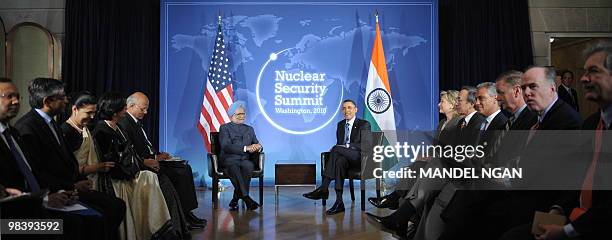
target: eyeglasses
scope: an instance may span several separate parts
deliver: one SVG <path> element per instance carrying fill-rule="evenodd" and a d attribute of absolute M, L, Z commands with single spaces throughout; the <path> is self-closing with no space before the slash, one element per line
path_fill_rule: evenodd
<path fill-rule="evenodd" d="M 11 99 L 15 99 L 13 98 L 20 100 L 21 100 L 21 97 L 19 93 L 0 93 L 0 97 L 2 98 Z"/>
<path fill-rule="evenodd" d="M 242 116 L 246 115 L 246 113 L 235 113 L 235 115 Z"/>

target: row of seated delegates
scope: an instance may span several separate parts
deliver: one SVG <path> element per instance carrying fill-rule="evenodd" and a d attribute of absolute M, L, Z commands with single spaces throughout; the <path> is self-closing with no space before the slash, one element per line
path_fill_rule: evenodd
<path fill-rule="evenodd" d="M 20 105 L 20 98 L 17 87 L 10 79 L 2 78 L 0 82 L 0 128 L 2 134 L 0 146 L 2 166 L 0 177 L 0 184 L 10 189 L 9 194 L 18 195 L 20 191 L 33 193 L 32 197 L 26 197 L 2 203 L 2 218 L 31 218 L 62 219 L 64 224 L 64 235 L 38 236 L 42 239 L 117 239 L 119 226 L 125 214 L 125 205 L 122 200 L 91 189 L 91 182 L 78 174 L 77 161 L 69 151 L 57 125 L 52 118 L 62 110 L 66 100 L 62 84 L 57 80 L 40 78 L 32 80 L 29 87 L 31 111 L 18 120 L 15 129 L 8 122 L 17 115 Z M 75 212 L 67 212 L 56 209 L 75 204 L 85 205 L 87 209 Z M 45 194 L 48 189 L 49 193 L 45 198 L 45 208 L 42 200 L 37 194 Z M 32 239 L 37 236 L 25 236 Z"/>
<path fill-rule="evenodd" d="M 585 159 L 588 163 L 589 168 L 586 172 L 581 190 L 577 192 L 564 192 L 547 202 L 549 204 L 540 209 L 553 214 L 564 215 L 569 220 L 564 226 L 552 225 L 542 225 L 538 226 L 541 231 L 539 235 L 532 235 L 530 229 L 530 219 L 522 219 L 524 225 L 513 228 L 504 234 L 500 239 L 605 239 L 609 238 L 609 226 L 612 226 L 612 191 L 610 191 L 609 165 L 608 161 L 612 158 L 610 147 L 610 136 L 606 130 L 612 129 L 612 41 L 602 41 L 585 51 L 586 60 L 584 64 L 585 74 L 581 77 L 580 82 L 584 87 L 586 100 L 596 103 L 600 109 L 588 117 L 582 125 L 582 130 L 595 130 L 587 147 L 593 151 L 585 151 Z"/>
<path fill-rule="evenodd" d="M 116 124 L 118 120 L 125 112 L 125 99 L 114 93 L 109 93 L 102 96 L 98 103 L 94 96 L 86 92 L 81 92 L 72 97 L 70 102 L 71 114 L 68 120 L 62 124 L 61 128 L 69 148 L 74 154 L 79 164 L 80 173 L 87 176 L 93 183 L 93 189 L 103 192 L 111 196 L 115 196 L 125 201 L 126 205 L 126 212 L 125 219 L 119 228 L 119 232 L 122 239 L 153 239 L 167 237 L 178 237 L 178 233 L 174 233 L 169 211 L 155 173 L 145 170 L 134 172 L 134 175 L 122 174 L 121 169 L 115 166 L 120 163 L 119 154 L 128 154 L 123 152 L 127 140 L 121 130 Z M 99 120 L 95 127 L 93 136 L 87 126 L 95 117 Z M 137 164 L 134 168 L 139 169 Z"/>
<path fill-rule="evenodd" d="M 565 226 L 547 225 L 539 227 L 543 234 L 531 235 L 531 223 L 515 228 L 504 235 L 502 239 L 559 239 L 579 236 L 583 239 L 597 239 L 611 223 L 610 191 L 592 191 L 583 189 L 578 198 L 575 191 L 456 191 L 467 188 L 456 183 L 448 187 L 453 180 L 418 179 L 412 186 L 408 185 L 410 190 L 404 200 L 398 191 L 388 196 L 370 199 L 374 206 L 384 208 L 400 208 L 385 218 L 368 213 L 368 220 L 385 230 L 398 234 L 400 238 L 429 239 L 454 239 L 459 238 L 486 239 L 496 239 L 513 226 L 532 220 L 534 211 L 549 211 L 554 214 L 566 214 L 571 221 Z M 489 83 L 479 85 L 476 90 L 465 86 L 460 92 L 456 107 L 462 118 L 457 128 L 458 142 L 466 144 L 466 129 L 481 129 L 479 137 L 489 138 L 492 147 L 487 149 L 484 166 L 514 166 L 537 172 L 554 165 L 555 157 L 539 158 L 541 149 L 554 149 L 555 143 L 542 137 L 545 130 L 573 130 L 581 128 L 582 120 L 574 107 L 564 102 L 558 95 L 554 84 L 555 72 L 553 68 L 533 66 L 527 69 L 524 74 L 518 71 L 509 71 L 500 75 L 496 80 L 494 92 Z M 612 57 L 612 44 L 602 43 L 587 52 L 588 59 L 584 67 L 587 73 L 580 79 L 587 91 L 586 99 L 597 103 L 602 108 L 586 120 L 582 129 L 610 129 L 612 110 L 612 66 L 605 63 Z M 491 98 L 498 100 L 508 116 L 508 120 L 502 125 L 496 124 L 506 130 L 529 130 L 533 135 L 507 133 L 490 136 L 489 129 L 495 118 L 491 119 L 487 105 L 494 107 L 491 102 L 487 103 Z M 424 167 L 447 167 L 454 162 L 443 159 L 434 159 Z M 597 171 L 591 168 L 590 180 Z M 486 118 L 483 122 L 481 117 L 474 117 L 483 114 Z M 518 155 L 522 161 L 516 161 Z M 512 185 L 521 185 L 519 181 Z M 557 204 L 550 208 L 552 202 Z"/>
<path fill-rule="evenodd" d="M 358 112 L 358 108 L 353 100 L 347 99 L 342 102 L 342 109 L 344 120 L 338 121 L 336 132 L 336 145 L 331 148 L 329 161 L 328 161 L 323 173 L 323 180 L 321 185 L 311 192 L 303 194 L 304 197 L 315 200 L 322 199 L 327 199 L 329 195 L 328 188 L 332 180 L 335 181 L 335 185 L 336 199 L 331 208 L 326 211 L 326 215 L 334 215 L 345 211 L 344 204 L 342 198 L 344 181 L 348 176 L 348 172 L 349 168 L 359 168 L 361 165 L 361 142 L 372 142 L 365 138 L 370 138 L 372 135 L 367 133 L 372 130 L 369 121 L 356 118 L 356 113 Z M 365 131 L 365 135 L 361 133 Z"/>
<path fill-rule="evenodd" d="M 164 190 L 166 188 L 175 192 L 177 197 L 176 202 L 179 211 L 175 213 L 170 212 L 174 220 L 174 216 L 180 217 L 182 223 L 188 230 L 202 228 L 206 226 L 207 221 L 196 216 L 192 211 L 196 209 L 198 205 L 194 183 L 194 179 L 193 172 L 190 165 L 185 160 L 176 160 L 168 153 L 158 151 L 153 145 L 146 132 L 143 127 L 142 121 L 148 112 L 149 100 L 145 94 L 140 92 L 135 92 L 127 98 L 127 109 L 126 113 L 118 122 L 124 132 L 131 141 L 137 154 L 144 162 L 145 168 L 153 171 L 157 173 L 166 198 L 168 198 L 169 191 Z"/>
<path fill-rule="evenodd" d="M 440 101 L 438 105 L 439 112 L 445 116 L 440 121 L 435 132 L 434 145 L 444 146 L 448 144 L 452 141 L 453 134 L 451 134 L 453 129 L 457 128 L 459 121 L 463 119 L 463 115 L 459 114 L 456 107 L 458 100 L 459 91 L 453 90 L 443 91 L 440 92 Z M 377 208 L 388 208 L 394 210 L 396 210 L 399 206 L 400 199 L 404 198 L 416 180 L 415 178 L 402 178 L 396 182 L 394 191 L 387 195 L 379 197 L 374 197 L 368 198 L 368 201 Z M 400 161 L 391 169 L 409 168 L 412 170 L 416 171 L 427 165 L 428 159 L 417 158 L 414 162 L 407 160 Z"/>

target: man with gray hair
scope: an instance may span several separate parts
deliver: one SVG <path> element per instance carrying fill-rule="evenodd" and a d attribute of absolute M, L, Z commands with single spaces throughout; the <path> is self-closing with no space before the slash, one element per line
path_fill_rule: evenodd
<path fill-rule="evenodd" d="M 500 74 L 495 83 L 497 94 L 497 98 L 502 108 L 510 113 L 509 120 L 509 130 L 527 130 L 537 122 L 537 116 L 527 108 L 520 85 L 521 78 L 523 73 L 515 70 L 511 70 Z"/>
<path fill-rule="evenodd" d="M 191 212 L 198 207 L 198 205 L 191 166 L 186 161 L 167 161 L 171 159 L 170 154 L 158 151 L 153 145 L 147 134 L 143 127 L 142 120 L 148 112 L 149 100 L 147 96 L 141 92 L 135 92 L 126 99 L 127 113 L 118 123 L 127 134 L 133 145 L 134 149 L 143 160 L 144 165 L 159 174 L 160 184 L 164 185 L 168 178 L 175 190 L 180 202 L 180 207 L 187 222 L 189 223 L 187 227 L 191 229 L 203 228 L 206 224 L 206 220 L 198 217 Z M 164 193 L 168 194 L 169 190 Z"/>

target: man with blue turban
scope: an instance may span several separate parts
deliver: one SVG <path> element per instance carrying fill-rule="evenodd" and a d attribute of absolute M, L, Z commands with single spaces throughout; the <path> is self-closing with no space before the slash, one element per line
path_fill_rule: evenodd
<path fill-rule="evenodd" d="M 228 112 L 231 122 L 221 125 L 219 131 L 219 139 L 221 148 L 220 155 L 220 164 L 224 171 L 228 176 L 235 190 L 233 197 L 229 204 L 231 212 L 238 210 L 238 200 L 242 199 L 249 210 L 256 210 L 260 205 L 249 196 L 249 189 L 251 177 L 254 169 L 254 164 L 249 158 L 249 154 L 262 151 L 262 147 L 256 137 L 254 130 L 251 126 L 244 124 L 246 118 L 245 105 L 244 101 L 236 101 L 229 107 Z"/>

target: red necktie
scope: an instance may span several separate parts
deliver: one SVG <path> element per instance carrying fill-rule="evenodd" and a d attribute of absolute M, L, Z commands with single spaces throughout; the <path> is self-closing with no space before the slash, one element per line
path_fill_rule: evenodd
<path fill-rule="evenodd" d="M 574 221 L 578 218 L 592 206 L 592 197 L 593 179 L 595 174 L 596 168 L 600 153 L 602 144 L 603 127 L 604 125 L 603 119 L 600 119 L 598 126 L 595 131 L 594 152 L 593 156 L 592 161 L 587 171 L 587 173 L 583 182 L 582 188 L 580 196 L 580 208 L 574 208 L 570 216 L 570 220 Z"/>
<path fill-rule="evenodd" d="M 525 146 L 527 146 L 536 132 L 539 128 L 539 121 L 531 127 L 528 135 L 527 141 Z"/>

